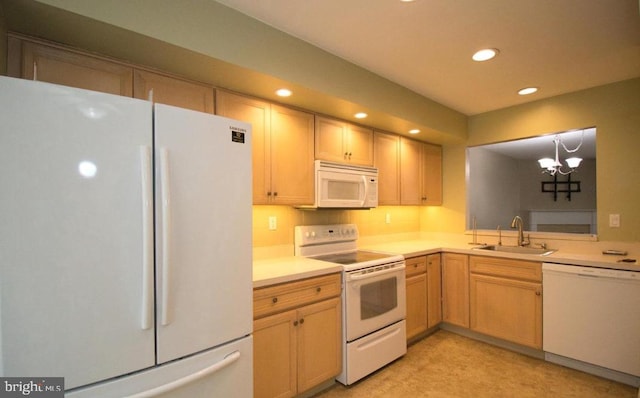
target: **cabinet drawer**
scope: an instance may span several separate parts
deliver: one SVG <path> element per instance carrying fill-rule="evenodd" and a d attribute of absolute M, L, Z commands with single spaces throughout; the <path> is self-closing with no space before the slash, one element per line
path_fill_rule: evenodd
<path fill-rule="evenodd" d="M 405 260 L 406 264 L 406 275 L 407 277 L 418 274 L 426 273 L 427 269 L 427 256 L 419 256 L 417 257 L 408 258 Z"/>
<path fill-rule="evenodd" d="M 253 293 L 254 319 L 264 316 L 311 303 L 340 295 L 341 291 L 341 274 L 338 273 L 325 276 L 310 278 L 294 282 L 287 283 L 255 289 Z"/>
<path fill-rule="evenodd" d="M 542 281 L 542 276 L 541 263 L 537 262 L 492 257 L 478 256 L 470 256 L 470 272 L 475 273 L 521 279 L 535 281 Z"/>

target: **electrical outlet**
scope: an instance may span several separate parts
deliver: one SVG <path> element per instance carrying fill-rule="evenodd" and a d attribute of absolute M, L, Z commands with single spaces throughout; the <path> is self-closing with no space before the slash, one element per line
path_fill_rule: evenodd
<path fill-rule="evenodd" d="M 391 222 L 391 215 L 390 213 L 386 213 L 385 218 L 385 222 L 386 224 L 390 224 Z"/>
<path fill-rule="evenodd" d="M 620 227 L 620 214 L 609 214 L 609 227 L 613 227 L 616 228 Z"/>
<path fill-rule="evenodd" d="M 277 229 L 277 220 L 276 216 L 270 216 L 268 217 L 268 221 L 269 227 L 268 225 L 269 230 L 273 230 L 272 231 Z"/>

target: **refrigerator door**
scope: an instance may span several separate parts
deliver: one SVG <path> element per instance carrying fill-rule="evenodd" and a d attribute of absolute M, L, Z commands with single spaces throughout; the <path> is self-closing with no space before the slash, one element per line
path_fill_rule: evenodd
<path fill-rule="evenodd" d="M 148 367 L 154 365 L 154 334 L 152 314 L 153 292 L 148 290 L 143 295 L 143 281 L 151 282 L 149 256 L 152 252 L 143 253 L 143 247 L 151 248 L 153 241 L 148 241 L 153 213 L 150 209 L 150 163 L 152 130 L 151 105 L 143 101 L 49 84 L 2 77 L 0 81 L 0 250 L 0 376 L 65 376 L 65 388 L 72 388 Z M 147 236 L 147 246 L 143 245 L 143 236 Z"/>
<path fill-rule="evenodd" d="M 187 398 L 213 398 L 222 397 L 249 398 L 253 397 L 253 388 L 252 335 L 244 338 L 181 360 L 176 361 L 128 376 L 94 386 L 65 393 L 65 398 Z"/>
<path fill-rule="evenodd" d="M 157 334 L 157 350 L 158 364 L 225 343 L 251 333 L 252 323 L 252 214 L 250 125 L 208 114 L 157 104 L 154 111 L 155 129 L 156 216 Z"/>

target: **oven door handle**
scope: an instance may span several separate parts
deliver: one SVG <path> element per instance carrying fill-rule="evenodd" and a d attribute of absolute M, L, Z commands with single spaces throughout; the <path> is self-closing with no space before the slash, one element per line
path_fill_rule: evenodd
<path fill-rule="evenodd" d="M 391 273 L 394 273 L 399 271 L 403 271 L 405 267 L 401 266 L 402 267 L 396 267 L 374 272 L 368 273 L 361 275 L 350 274 L 348 280 L 351 281 L 356 281 L 361 280 L 368 279 Z"/>

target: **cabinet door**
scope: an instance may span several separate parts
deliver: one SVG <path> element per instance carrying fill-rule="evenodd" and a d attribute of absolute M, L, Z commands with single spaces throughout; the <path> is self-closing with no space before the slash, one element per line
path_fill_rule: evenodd
<path fill-rule="evenodd" d="M 312 114 L 280 106 L 272 105 L 271 122 L 272 123 L 270 144 L 271 148 L 271 188 L 273 204 L 300 205 L 311 205 L 314 201 L 314 115 Z"/>
<path fill-rule="evenodd" d="M 428 322 L 427 326 L 430 328 L 436 325 L 442 321 L 442 299 L 441 276 L 442 275 L 441 268 L 441 254 L 435 254 L 427 256 L 427 284 Z"/>
<path fill-rule="evenodd" d="M 296 353 L 297 345 L 297 312 L 294 310 L 259 319 L 254 321 L 253 332 L 253 360 L 254 398 L 281 398 L 296 396 L 297 372 L 297 357 Z"/>
<path fill-rule="evenodd" d="M 442 147 L 438 145 L 426 144 L 422 144 L 422 195 L 423 200 L 422 204 L 427 205 L 442 205 Z"/>
<path fill-rule="evenodd" d="M 443 254 L 443 276 L 442 280 L 443 294 L 443 321 L 463 327 L 469 327 L 469 274 L 468 255 L 449 253 Z"/>
<path fill-rule="evenodd" d="M 470 328 L 475 331 L 538 349 L 542 348 L 542 287 L 540 283 L 536 283 L 476 274 L 470 274 Z"/>
<path fill-rule="evenodd" d="M 327 380 L 331 379 L 340 373 L 342 356 L 341 351 L 341 303 L 339 298 L 334 298 L 304 307 L 298 310 L 298 393 L 303 392 Z"/>
<path fill-rule="evenodd" d="M 348 154 L 347 145 L 345 141 L 347 134 L 347 124 L 341 121 L 317 116 L 315 126 L 315 158 L 317 159 L 345 163 L 348 158 Z"/>
<path fill-rule="evenodd" d="M 348 128 L 348 162 L 354 164 L 369 166 L 372 166 L 374 161 L 373 138 L 373 130 L 368 128 L 354 125 L 349 125 Z"/>
<path fill-rule="evenodd" d="M 426 272 L 418 275 L 406 278 L 406 332 L 408 340 L 427 330 L 427 277 Z"/>
<path fill-rule="evenodd" d="M 214 108 L 213 99 L 213 87 L 186 81 L 171 77 L 155 73 L 135 69 L 133 85 L 134 88 L 133 97 L 146 100 L 150 98 L 150 93 L 152 90 L 152 98 L 155 103 L 160 103 L 207 113 L 213 113 Z"/>
<path fill-rule="evenodd" d="M 400 137 L 400 194 L 401 204 L 406 205 L 422 205 L 421 171 L 421 149 L 422 145 L 420 142 Z"/>
<path fill-rule="evenodd" d="M 269 139 L 271 130 L 271 117 L 270 104 L 266 102 L 218 90 L 216 93 L 216 113 L 219 115 L 251 123 L 252 127 L 252 158 L 253 204 L 269 204 L 271 188 L 270 187 L 271 182 L 270 163 L 270 143 Z"/>
<path fill-rule="evenodd" d="M 397 135 L 375 132 L 374 139 L 374 164 L 378 169 L 379 173 L 378 180 L 378 199 L 379 205 L 396 205 L 400 204 L 400 166 L 399 149 L 400 139 Z"/>
<path fill-rule="evenodd" d="M 107 93 L 132 97 L 132 84 L 133 68 L 98 58 L 31 42 L 24 41 L 22 48 L 22 78 L 46 82 Z"/>

